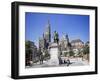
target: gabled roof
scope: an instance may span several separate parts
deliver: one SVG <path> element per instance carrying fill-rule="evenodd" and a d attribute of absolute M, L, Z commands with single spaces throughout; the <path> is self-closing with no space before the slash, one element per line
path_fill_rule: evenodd
<path fill-rule="evenodd" d="M 74 39 L 76 40 L 72 40 L 71 43 L 75 43 L 79 42 L 84 43 L 83 41 L 79 39 Z"/>

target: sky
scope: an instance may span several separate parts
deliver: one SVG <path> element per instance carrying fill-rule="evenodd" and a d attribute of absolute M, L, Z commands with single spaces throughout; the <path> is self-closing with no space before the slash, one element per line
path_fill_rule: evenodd
<path fill-rule="evenodd" d="M 40 13 L 26 12 L 25 15 L 25 40 L 29 40 L 35 42 L 35 45 L 39 45 L 38 44 L 39 37 L 42 37 L 43 32 L 45 32 L 46 26 L 48 24 L 48 20 L 50 21 L 51 33 L 52 36 L 54 34 L 52 33 L 56 30 L 58 32 L 60 40 L 62 37 L 63 33 L 68 34 L 69 38 L 70 41 L 76 39 L 80 39 L 84 42 L 89 41 L 89 15 L 80 15 L 76 14 L 78 15 L 70 14 L 58 14 L 44 13 Z"/>

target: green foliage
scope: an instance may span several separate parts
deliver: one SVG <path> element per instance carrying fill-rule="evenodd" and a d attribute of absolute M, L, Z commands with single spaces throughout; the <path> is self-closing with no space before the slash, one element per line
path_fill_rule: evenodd
<path fill-rule="evenodd" d="M 45 53 L 44 58 L 46 60 L 50 58 L 50 53 L 49 55 L 48 50 L 44 50 Z"/>
<path fill-rule="evenodd" d="M 26 41 L 25 44 L 25 50 L 26 54 L 32 54 L 32 43 L 30 41 Z"/>
<path fill-rule="evenodd" d="M 33 48 L 33 45 L 34 43 L 30 41 L 25 41 L 25 62 L 26 60 L 25 64 L 26 66 L 29 65 L 30 66 L 31 65 L 30 61 L 32 61 Z"/>
<path fill-rule="evenodd" d="M 71 51 L 69 52 L 70 56 L 74 56 L 75 55 L 73 51 Z"/>
<path fill-rule="evenodd" d="M 82 57 L 82 54 L 83 50 L 79 49 L 78 50 L 78 54 L 76 54 L 80 57 Z"/>
<path fill-rule="evenodd" d="M 68 54 L 68 52 L 64 52 L 64 56 L 67 56 Z"/>
<path fill-rule="evenodd" d="M 83 54 L 89 54 L 89 46 L 85 45 L 85 47 L 83 49 Z"/>

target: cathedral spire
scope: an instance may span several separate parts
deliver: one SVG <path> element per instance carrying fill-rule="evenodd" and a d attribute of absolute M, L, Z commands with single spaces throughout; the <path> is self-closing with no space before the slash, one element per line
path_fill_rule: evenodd
<path fill-rule="evenodd" d="M 46 26 L 45 37 L 45 38 L 47 42 L 51 42 L 51 30 L 50 25 L 50 21 L 49 18 Z"/>

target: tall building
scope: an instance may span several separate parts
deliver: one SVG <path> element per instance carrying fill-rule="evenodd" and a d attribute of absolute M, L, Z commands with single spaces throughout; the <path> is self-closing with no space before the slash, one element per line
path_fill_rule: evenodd
<path fill-rule="evenodd" d="M 49 45 L 49 44 L 51 41 L 51 32 L 50 23 L 48 19 L 48 22 L 46 26 L 46 29 L 41 38 L 39 38 L 39 49 L 40 47 L 42 51 L 46 48 L 47 49 Z"/>
<path fill-rule="evenodd" d="M 69 41 L 69 38 L 67 34 L 63 35 L 63 37 L 60 42 L 62 52 L 63 51 L 67 51 L 71 49 L 71 45 Z"/>
<path fill-rule="evenodd" d="M 44 37 L 44 34 L 42 38 L 39 38 L 39 48 L 43 51 L 46 47 L 46 41 Z"/>
<path fill-rule="evenodd" d="M 51 42 L 51 32 L 50 23 L 48 19 L 48 22 L 46 26 L 46 30 L 44 34 L 45 38 L 47 43 Z"/>

